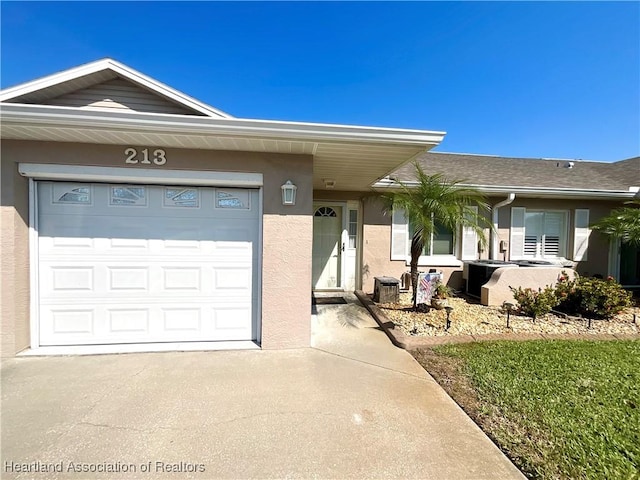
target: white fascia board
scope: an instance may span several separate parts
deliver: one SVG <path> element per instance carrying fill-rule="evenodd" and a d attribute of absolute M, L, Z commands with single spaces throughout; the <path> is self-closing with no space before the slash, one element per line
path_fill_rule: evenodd
<path fill-rule="evenodd" d="M 571 188 L 524 187 L 520 186 L 495 186 L 464 184 L 460 184 L 461 187 L 469 187 L 474 188 L 485 194 L 506 194 L 513 193 L 520 197 L 525 196 L 560 198 L 582 198 L 586 199 L 593 198 L 622 199 L 632 198 L 635 194 L 634 187 L 630 187 L 629 191 L 621 190 L 590 190 Z M 391 189 L 399 187 L 398 183 L 389 179 L 383 179 L 374 184 L 372 188 Z M 407 187 L 417 186 L 417 182 L 413 181 L 403 182 Z"/>
<path fill-rule="evenodd" d="M 446 132 L 343 125 L 290 122 L 250 119 L 201 117 L 170 114 L 157 114 L 153 113 L 81 110 L 70 107 L 49 106 L 3 103 L 0 107 L 0 119 L 4 124 L 17 125 L 35 125 L 53 128 L 95 128 L 143 132 L 150 131 L 160 134 L 233 135 L 291 140 L 372 143 L 427 146 L 439 145 Z"/>
<path fill-rule="evenodd" d="M 233 118 L 228 114 L 216 109 L 174 89 L 112 59 L 106 58 L 47 76 L 0 91 L 0 102 L 8 102 L 12 99 L 24 95 L 78 78 L 105 70 L 109 70 L 135 83 L 153 91 L 182 105 L 208 116 L 224 118 Z"/>
<path fill-rule="evenodd" d="M 69 165 L 20 163 L 18 168 L 20 175 L 37 180 L 56 180 L 94 182 L 167 185 L 214 186 L 257 188 L 263 186 L 263 175 L 258 173 L 202 171 L 196 171 L 161 169 L 155 168 L 151 169 L 132 167 L 104 167 Z"/>
<path fill-rule="evenodd" d="M 232 118 L 232 116 L 220 110 L 216 109 L 162 83 L 114 60 L 108 59 L 109 64 L 112 70 L 124 77 L 147 88 L 173 100 L 187 107 L 209 116 L 225 118 Z"/>

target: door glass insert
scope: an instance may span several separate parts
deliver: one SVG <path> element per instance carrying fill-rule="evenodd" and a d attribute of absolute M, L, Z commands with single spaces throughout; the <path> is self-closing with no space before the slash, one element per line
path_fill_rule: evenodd
<path fill-rule="evenodd" d="M 314 214 L 315 217 L 337 217 L 336 213 L 334 209 L 330 207 L 319 207 Z"/>
<path fill-rule="evenodd" d="M 356 249 L 357 227 L 357 210 L 349 210 L 349 223 L 348 227 L 349 243 L 349 248 Z"/>

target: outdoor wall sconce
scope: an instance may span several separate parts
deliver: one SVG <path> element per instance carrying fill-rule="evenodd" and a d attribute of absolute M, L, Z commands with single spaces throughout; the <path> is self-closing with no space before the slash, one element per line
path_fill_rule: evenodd
<path fill-rule="evenodd" d="M 449 306 L 445 306 L 444 308 L 446 312 L 447 317 L 446 320 L 446 326 L 445 330 L 448 331 L 451 325 L 450 316 L 451 312 L 453 311 L 453 307 Z"/>
<path fill-rule="evenodd" d="M 282 205 L 295 205 L 296 195 L 297 186 L 293 184 L 290 180 L 287 180 L 286 183 L 281 186 L 282 192 Z"/>
<path fill-rule="evenodd" d="M 515 305 L 512 303 L 504 303 L 503 306 L 504 308 L 507 312 L 507 328 L 510 328 L 510 316 L 511 312 L 515 309 Z"/>

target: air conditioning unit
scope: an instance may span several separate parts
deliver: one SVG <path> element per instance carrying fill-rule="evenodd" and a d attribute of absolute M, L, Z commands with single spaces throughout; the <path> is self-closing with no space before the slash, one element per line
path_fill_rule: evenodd
<path fill-rule="evenodd" d="M 558 267 L 575 268 L 575 262 L 562 258 L 554 258 L 556 259 L 540 260 L 520 260 L 512 262 L 517 264 L 521 267 Z"/>
<path fill-rule="evenodd" d="M 488 282 L 492 275 L 498 268 L 507 267 L 515 268 L 520 267 L 514 263 L 497 260 L 475 260 L 477 261 L 465 262 L 467 273 L 466 291 L 468 295 L 480 298 L 481 296 L 481 287 Z"/>

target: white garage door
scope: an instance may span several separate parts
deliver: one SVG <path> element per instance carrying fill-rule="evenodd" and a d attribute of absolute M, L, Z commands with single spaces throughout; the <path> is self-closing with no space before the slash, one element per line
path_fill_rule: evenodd
<path fill-rule="evenodd" d="M 257 189 L 88 184 L 38 181 L 39 292 L 40 345 L 72 345 L 124 343 L 255 340 L 257 336 L 257 274 L 259 209 Z"/>

